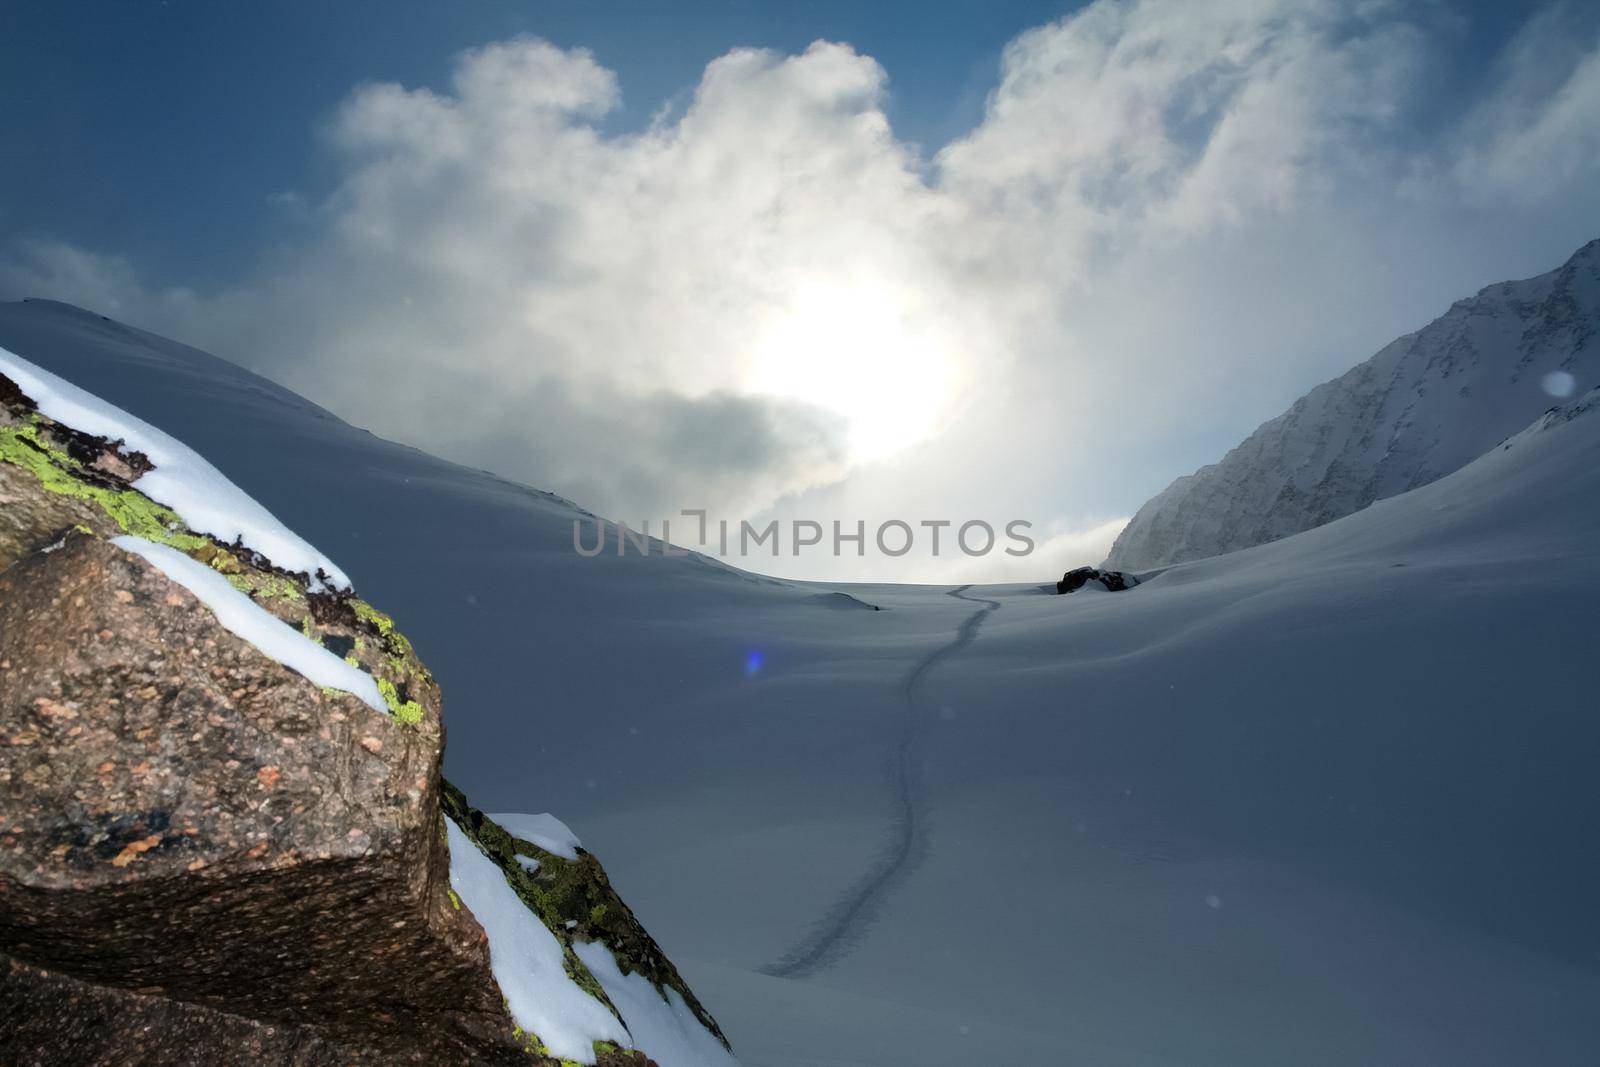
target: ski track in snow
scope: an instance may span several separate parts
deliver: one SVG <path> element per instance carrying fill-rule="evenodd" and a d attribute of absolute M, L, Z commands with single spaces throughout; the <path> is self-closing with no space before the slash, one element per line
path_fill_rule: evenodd
<path fill-rule="evenodd" d="M 924 850 L 926 827 L 925 803 L 918 787 L 920 775 L 916 744 L 923 718 L 918 711 L 918 688 L 934 667 L 972 644 L 987 614 L 1000 609 L 1000 602 L 966 595 L 971 584 L 951 589 L 946 595 L 982 606 L 962 621 L 952 640 L 928 653 L 908 671 L 901 685 L 904 725 L 890 765 L 893 811 L 888 843 L 862 879 L 829 909 L 812 933 L 780 960 L 761 969 L 761 973 L 782 979 L 812 976 L 840 961 L 867 927 L 877 907 L 890 890 L 912 873 Z"/>

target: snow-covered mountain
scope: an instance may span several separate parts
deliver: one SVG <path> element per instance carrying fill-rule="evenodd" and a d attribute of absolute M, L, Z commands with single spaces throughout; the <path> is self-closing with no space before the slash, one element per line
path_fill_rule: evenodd
<path fill-rule="evenodd" d="M 1238 550 L 1309 529 L 1451 473 L 1524 426 L 1541 411 L 1600 382 L 1600 243 L 1597 239 L 1577 251 L 1565 265 L 1540 277 L 1490 286 L 1415 333 L 1401 337 L 1347 373 L 1310 391 L 1281 415 L 1264 424 L 1218 462 L 1180 478 L 1141 507 L 1113 545 L 1105 565 L 1121 569 L 1144 569 Z"/>
<path fill-rule="evenodd" d="M 1600 413 L 1592 397 L 1545 418 L 1546 400 L 1454 473 L 1306 532 L 1228 555 L 1174 566 L 1128 592 L 1042 596 L 1039 586 L 827 588 L 760 578 L 700 557 L 580 556 L 572 550 L 573 504 L 369 435 L 286 390 L 208 355 L 60 304 L 0 304 L 0 343 L 179 437 L 344 568 L 359 590 L 397 615 L 441 684 L 450 728 L 446 772 L 488 810 L 555 812 L 605 860 L 613 882 L 715 1014 L 747 1067 L 879 1067 L 988 1064 L 1590 1064 L 1600 1041 L 1600 867 L 1590 843 L 1600 807 L 1592 772 L 1600 736 L 1590 669 L 1600 591 Z"/>

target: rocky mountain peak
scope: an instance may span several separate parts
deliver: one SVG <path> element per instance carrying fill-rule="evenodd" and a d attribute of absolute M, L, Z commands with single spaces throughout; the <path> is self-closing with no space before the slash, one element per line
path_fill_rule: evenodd
<path fill-rule="evenodd" d="M 1461 467 L 1527 425 L 1538 413 L 1600 382 L 1600 242 L 1583 245 L 1561 268 L 1531 279 L 1499 283 L 1457 303 L 1431 325 L 1396 340 L 1347 373 L 1310 391 L 1215 463 L 1178 479 L 1140 508 L 1113 545 L 1105 566 L 1138 570 L 1221 554 L 1282 538 L 1362 509 L 1371 503 L 1428 483 Z"/>

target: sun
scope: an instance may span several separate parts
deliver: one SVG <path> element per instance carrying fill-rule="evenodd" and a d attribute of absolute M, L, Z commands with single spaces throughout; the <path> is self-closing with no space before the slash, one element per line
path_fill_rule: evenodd
<path fill-rule="evenodd" d="M 832 284 L 810 284 L 799 289 L 758 340 L 744 385 L 748 391 L 808 403 L 837 414 L 847 421 L 850 457 L 857 462 L 886 458 L 923 440 L 939 428 L 952 406 L 958 378 L 955 349 L 934 324 L 934 317 L 912 295 L 879 285 Z"/>

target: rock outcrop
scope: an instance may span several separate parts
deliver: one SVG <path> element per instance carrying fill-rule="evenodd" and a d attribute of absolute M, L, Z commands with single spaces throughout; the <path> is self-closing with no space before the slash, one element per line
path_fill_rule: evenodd
<path fill-rule="evenodd" d="M 11 379 L 0 374 L 0 1062 L 8 1064 L 557 1064 L 540 1035 L 520 1028 L 491 968 L 493 944 L 452 885 L 446 818 L 453 816 L 566 948 L 566 978 L 621 1018 L 576 951 L 589 943 L 605 944 L 623 972 L 647 976 L 664 998 L 679 997 L 720 1044 L 719 1030 L 586 852 L 576 862 L 546 855 L 503 832 L 441 779 L 444 735 L 438 686 L 390 619 L 348 591 L 333 590 L 310 574 L 286 572 L 241 542 L 226 544 L 188 528 L 180 515 L 134 487 L 149 458 L 52 420 Z M 299 632 L 287 634 L 377 683 L 370 699 L 318 684 L 265 653 L 187 585 L 111 539 L 132 536 L 172 548 L 227 579 L 226 590 Z M 654 1063 L 642 1052 L 598 1041 L 584 1061 L 619 1067 Z M 540 856 L 544 870 L 537 882 L 506 850 Z"/>
<path fill-rule="evenodd" d="M 1139 583 L 1134 576 L 1119 571 L 1103 570 L 1090 566 L 1084 566 L 1065 572 L 1062 578 L 1055 583 L 1057 595 L 1071 593 L 1092 582 L 1107 591 L 1117 592 L 1124 591 Z"/>

